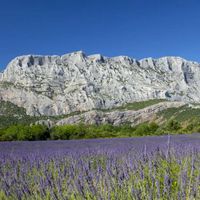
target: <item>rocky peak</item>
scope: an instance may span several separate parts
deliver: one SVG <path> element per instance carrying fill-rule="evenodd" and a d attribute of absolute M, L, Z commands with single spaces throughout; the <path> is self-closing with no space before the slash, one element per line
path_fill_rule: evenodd
<path fill-rule="evenodd" d="M 104 62 L 106 58 L 100 54 L 94 54 L 87 57 L 92 61 L 97 62 Z"/>
<path fill-rule="evenodd" d="M 62 59 L 63 63 L 67 63 L 71 61 L 71 62 L 76 63 L 85 62 L 85 61 L 87 58 L 86 54 L 82 51 L 76 51 L 78 52 L 69 53 L 62 56 L 61 57 L 61 61 Z"/>

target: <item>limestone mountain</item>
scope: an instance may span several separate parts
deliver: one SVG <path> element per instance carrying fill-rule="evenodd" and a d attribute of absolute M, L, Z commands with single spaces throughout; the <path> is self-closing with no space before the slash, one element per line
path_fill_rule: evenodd
<path fill-rule="evenodd" d="M 93 55 L 87 56 L 82 51 L 78 51 L 61 56 L 47 56 L 29 55 L 17 57 L 10 62 L 5 70 L 0 75 L 0 99 L 4 101 L 8 101 L 18 106 L 26 109 L 27 114 L 32 115 L 63 115 L 78 111 L 86 111 L 96 109 L 109 109 L 133 102 L 138 101 L 142 101 L 150 99 L 166 99 L 174 101 L 191 102 L 200 102 L 200 63 L 189 61 L 179 57 L 165 57 L 157 59 L 149 58 L 138 60 L 123 56 L 109 58 L 99 55 Z"/>

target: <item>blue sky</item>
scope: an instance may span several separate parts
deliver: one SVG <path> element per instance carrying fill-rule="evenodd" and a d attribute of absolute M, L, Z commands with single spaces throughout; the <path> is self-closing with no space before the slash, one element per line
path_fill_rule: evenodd
<path fill-rule="evenodd" d="M 200 0 L 99 0 L 31 0 L 0 0 L 0 70 L 4 69 L 8 62 L 13 58 L 19 55 L 30 54 L 41 54 L 46 55 L 56 54 L 61 55 L 73 51 L 82 50 L 87 54 L 101 53 L 106 56 L 126 55 L 138 59 L 146 57 L 179 56 L 192 60 L 200 61 Z"/>

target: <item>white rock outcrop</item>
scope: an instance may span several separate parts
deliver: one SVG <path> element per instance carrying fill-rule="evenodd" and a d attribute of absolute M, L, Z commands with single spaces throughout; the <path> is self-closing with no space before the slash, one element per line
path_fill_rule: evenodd
<path fill-rule="evenodd" d="M 11 102 L 21 107 L 26 108 L 28 115 L 62 115 L 77 111 L 86 111 L 94 109 L 105 109 L 119 106 L 126 103 L 150 99 L 159 98 L 188 102 L 200 102 L 200 63 L 190 61 L 177 57 L 165 57 L 157 59 L 150 58 L 139 60 L 132 59 L 126 56 L 122 56 L 110 58 L 99 55 L 94 55 L 88 56 L 80 51 L 60 56 L 44 56 L 30 55 L 17 57 L 9 63 L 7 67 L 0 76 L 0 99 Z"/>

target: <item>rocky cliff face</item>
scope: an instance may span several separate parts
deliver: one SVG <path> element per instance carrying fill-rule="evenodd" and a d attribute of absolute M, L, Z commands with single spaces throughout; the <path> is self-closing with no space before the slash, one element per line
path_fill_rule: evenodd
<path fill-rule="evenodd" d="M 124 56 L 109 58 L 98 55 L 87 56 L 82 52 L 76 52 L 60 56 L 37 56 L 31 55 L 18 57 L 11 61 L 5 70 L 0 76 L 0 99 L 11 102 L 21 107 L 25 107 L 28 115 L 62 115 L 77 111 L 87 111 L 93 109 L 105 109 L 110 108 L 131 102 L 157 98 L 161 98 L 189 102 L 199 102 L 200 98 L 200 64 L 195 62 L 188 61 L 178 57 L 165 57 L 158 59 L 146 58 L 148 59 L 137 60 Z"/>

